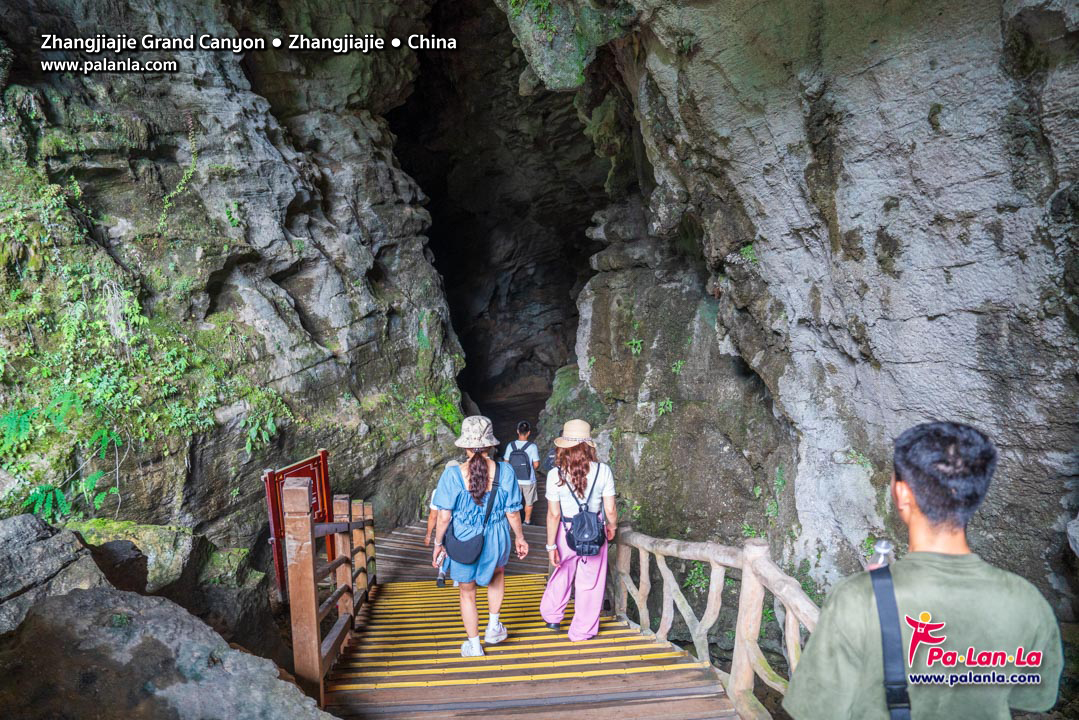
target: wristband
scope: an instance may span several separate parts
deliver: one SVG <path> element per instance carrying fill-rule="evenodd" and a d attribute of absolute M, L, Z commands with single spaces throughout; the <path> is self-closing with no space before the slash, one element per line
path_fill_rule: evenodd
<path fill-rule="evenodd" d="M 436 547 L 443 547 L 443 542 L 435 540 L 434 545 Z"/>
<path fill-rule="evenodd" d="M 557 546 L 558 545 L 555 544 L 551 545 L 545 545 L 545 550 L 550 551 L 557 550 Z"/>

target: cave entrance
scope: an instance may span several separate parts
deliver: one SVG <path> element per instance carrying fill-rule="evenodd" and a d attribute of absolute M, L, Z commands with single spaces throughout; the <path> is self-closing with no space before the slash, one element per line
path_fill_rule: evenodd
<path fill-rule="evenodd" d="M 596 156 L 573 106 L 574 94 L 540 91 L 524 97 L 518 92 L 519 78 L 526 65 L 503 14 L 488 0 L 438 0 L 429 17 L 431 33 L 454 38 L 463 50 L 419 53 L 420 70 L 414 90 L 406 104 L 388 115 L 400 163 L 428 194 L 432 225 L 428 236 L 435 266 L 442 276 L 455 330 L 464 349 L 466 365 L 458 379 L 463 394 L 494 422 L 497 437 L 504 442 L 513 438 L 515 423 L 523 418 L 535 423 L 551 391 L 555 370 L 576 360 L 574 347 L 578 320 L 576 297 L 592 273 L 587 259 L 601 247 L 584 236 L 593 212 L 605 205 L 604 182 L 610 164 Z"/>

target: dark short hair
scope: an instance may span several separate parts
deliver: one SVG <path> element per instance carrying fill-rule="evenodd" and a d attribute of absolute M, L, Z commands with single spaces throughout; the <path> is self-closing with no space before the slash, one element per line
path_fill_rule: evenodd
<path fill-rule="evenodd" d="M 986 435 L 972 427 L 954 422 L 933 422 L 918 425 L 905 431 L 895 440 L 893 461 L 897 480 L 907 483 L 912 489 L 919 508 L 934 525 L 947 525 L 964 529 L 986 495 L 997 461 L 997 450 Z"/>
<path fill-rule="evenodd" d="M 522 420 L 517 425 L 517 434 L 525 434 L 531 431 L 531 426 L 529 422 Z"/>

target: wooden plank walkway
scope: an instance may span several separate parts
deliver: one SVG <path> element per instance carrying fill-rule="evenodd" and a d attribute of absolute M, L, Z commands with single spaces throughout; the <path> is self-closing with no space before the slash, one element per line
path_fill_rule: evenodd
<path fill-rule="evenodd" d="M 376 540 L 377 580 L 382 584 L 399 582 L 429 580 L 433 588 L 438 572 L 431 566 L 432 548 L 422 544 L 426 527 L 425 523 L 417 522 L 380 536 Z M 513 575 L 539 573 L 546 573 L 548 562 L 544 547 L 546 542 L 545 527 L 525 526 L 525 535 L 530 547 L 529 555 L 523 560 L 519 560 L 512 552 L 506 574 Z"/>
<path fill-rule="evenodd" d="M 423 546 L 424 524 L 416 523 L 377 538 L 377 582 L 357 615 L 354 633 L 326 678 L 326 710 L 340 717 L 432 720 L 463 717 L 594 718 L 598 717 L 693 719 L 738 717 L 711 669 L 672 645 L 644 635 L 612 617 L 603 617 L 599 636 L 585 642 L 571 643 L 564 632 L 572 616 L 572 603 L 560 633 L 547 630 L 537 610 L 546 580 L 545 528 L 538 526 L 525 527 L 532 551 L 524 561 L 512 557 L 508 567 L 507 592 L 500 616 L 510 635 L 501 645 L 485 646 L 485 657 L 461 658 L 459 649 L 464 637 L 456 588 L 436 588 L 430 548 Z M 487 623 L 486 588 L 477 591 L 481 628 Z"/>
<path fill-rule="evenodd" d="M 380 535 L 377 540 L 377 580 L 381 583 L 430 579 L 432 585 L 438 573 L 431 565 L 431 548 L 423 544 L 423 538 L 426 531 L 426 521 L 419 521 L 397 529 L 386 535 Z M 545 498 L 545 478 L 538 472 L 537 484 L 538 498 L 533 510 L 532 520 L 537 524 L 524 526 L 525 537 L 530 546 L 530 554 L 522 562 L 512 554 L 506 571 L 510 575 L 547 572 L 546 533 L 545 525 L 547 509 L 547 502 Z"/>

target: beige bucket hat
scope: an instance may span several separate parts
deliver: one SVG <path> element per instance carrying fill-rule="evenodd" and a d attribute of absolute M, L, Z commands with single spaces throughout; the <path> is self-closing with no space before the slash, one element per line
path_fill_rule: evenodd
<path fill-rule="evenodd" d="M 591 428 L 590 424 L 583 420 L 575 419 L 565 423 L 560 437 L 554 439 L 554 444 L 558 447 L 563 448 L 567 448 L 575 446 L 583 442 L 594 448 L 597 447 L 591 437 Z"/>
<path fill-rule="evenodd" d="M 484 416 L 470 416 L 463 419 L 460 436 L 454 441 L 457 447 L 474 449 L 497 446 L 498 442 L 493 433 L 492 421 Z"/>

